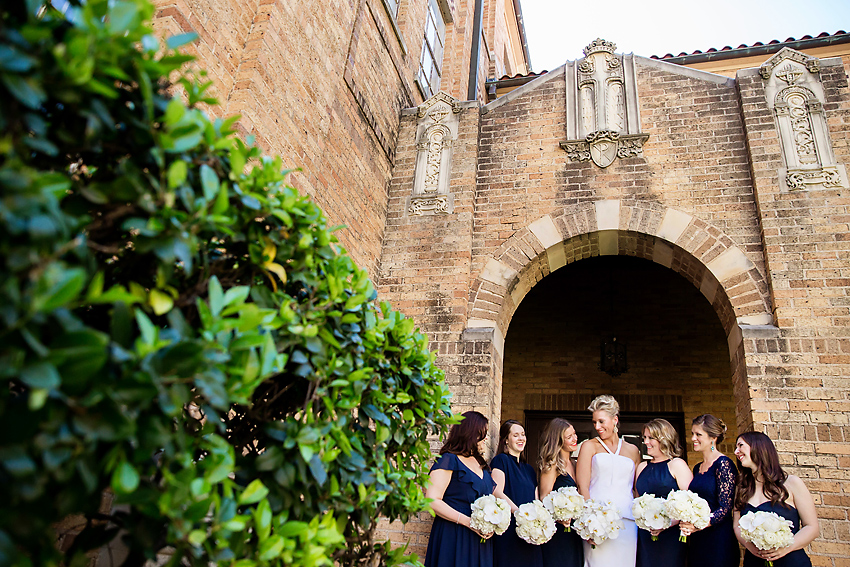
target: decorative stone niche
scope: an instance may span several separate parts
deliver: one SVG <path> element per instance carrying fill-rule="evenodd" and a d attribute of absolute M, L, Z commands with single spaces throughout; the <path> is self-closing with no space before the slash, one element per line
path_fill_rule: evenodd
<path fill-rule="evenodd" d="M 819 59 L 785 47 L 763 64 L 759 71 L 764 82 L 766 101 L 774 115 L 779 133 L 784 166 L 779 172 L 780 186 L 783 191 L 793 191 L 838 188 L 848 188 L 848 181 L 844 165 L 836 164 L 823 107 L 825 96 L 820 77 Z"/>
<path fill-rule="evenodd" d="M 410 215 L 437 214 L 450 214 L 453 210 L 453 199 L 449 190 L 453 144 L 457 138 L 460 108 L 460 102 L 443 92 L 439 92 L 418 107 L 416 138 L 417 151 L 415 167 L 413 192 L 409 199 L 407 210 Z"/>
<path fill-rule="evenodd" d="M 596 39 L 584 49 L 585 58 L 578 61 L 567 62 L 565 70 L 566 92 L 566 125 L 567 141 L 560 144 L 571 161 L 590 161 L 602 168 L 608 167 L 617 158 L 626 158 L 642 154 L 642 148 L 649 135 L 640 132 L 634 59 L 633 55 L 619 55 L 615 53 L 616 44 L 602 39 Z"/>

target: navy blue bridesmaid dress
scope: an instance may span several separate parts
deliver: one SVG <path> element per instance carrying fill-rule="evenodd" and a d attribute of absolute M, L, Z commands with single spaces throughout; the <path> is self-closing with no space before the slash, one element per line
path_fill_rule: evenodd
<path fill-rule="evenodd" d="M 797 509 L 790 505 L 776 504 L 767 501 L 754 508 L 750 503 L 746 504 L 741 512 L 742 516 L 749 512 L 760 511 L 773 512 L 793 522 L 792 531 L 795 535 L 800 530 L 800 518 Z M 796 550 L 773 562 L 774 567 L 812 567 L 811 561 L 803 549 Z M 744 567 L 765 567 L 766 561 L 757 557 L 746 550 L 743 563 Z"/>
<path fill-rule="evenodd" d="M 694 478 L 689 488 L 707 501 L 712 511 L 710 525 L 706 528 L 688 536 L 688 567 L 737 567 L 740 562 L 740 550 L 738 542 L 734 534 L 732 509 L 737 473 L 729 457 L 721 455 L 704 474 L 699 472 L 700 463 L 694 467 Z"/>
<path fill-rule="evenodd" d="M 679 530 L 677 526 L 673 526 L 660 533 L 656 541 L 652 541 L 651 533 L 643 529 L 638 529 L 638 539 L 636 567 L 685 567 L 687 558 L 687 545 L 679 540 Z M 665 498 L 671 491 L 679 488 L 676 480 L 669 471 L 669 459 L 662 462 L 655 463 L 649 462 L 639 475 L 635 483 L 635 489 L 640 496 L 648 493 L 660 498 Z"/>
<path fill-rule="evenodd" d="M 437 516 L 433 522 L 427 547 L 424 565 L 428 567 L 493 567 L 493 553 L 492 536 L 482 544 L 480 536 L 469 528 Z M 441 469 L 452 471 L 452 477 L 444 493 L 442 500 L 455 510 L 467 516 L 471 515 L 471 504 L 480 497 L 492 493 L 496 485 L 489 472 L 485 470 L 482 477 L 478 476 L 453 454 L 447 453 L 439 457 L 430 470 Z"/>
<path fill-rule="evenodd" d="M 499 469 L 505 474 L 504 494 L 518 506 L 535 500 L 536 478 L 535 470 L 528 464 L 520 462 L 517 458 L 506 453 L 502 453 L 493 458 L 490 464 L 492 470 Z M 494 537 L 494 567 L 516 567 L 520 565 L 531 567 L 542 567 L 543 563 L 541 546 L 529 544 L 520 538 L 516 533 L 516 524 L 513 517 L 510 526 L 502 535 Z"/>
<path fill-rule="evenodd" d="M 567 532 L 564 527 L 559 524 L 556 533 L 550 541 L 542 545 L 544 567 L 582 567 L 584 563 L 584 551 L 581 537 L 573 530 Z M 576 482 L 569 474 L 557 476 L 552 490 L 557 490 L 563 487 L 577 487 Z"/>

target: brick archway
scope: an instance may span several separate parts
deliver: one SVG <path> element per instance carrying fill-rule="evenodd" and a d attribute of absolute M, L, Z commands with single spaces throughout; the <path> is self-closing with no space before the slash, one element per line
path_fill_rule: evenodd
<path fill-rule="evenodd" d="M 626 255 L 646 259 L 667 267 L 690 281 L 711 304 L 727 335 L 734 394 L 738 402 L 737 424 L 740 431 L 751 424 L 744 349 L 740 325 L 773 325 L 766 278 L 742 249 L 715 227 L 689 214 L 655 203 L 641 201 L 603 200 L 567 208 L 558 214 L 541 217 L 505 241 L 488 261 L 470 289 L 470 314 L 464 334 L 466 340 L 490 340 L 497 358 L 496 385 L 500 390 L 504 338 L 513 315 L 526 294 L 548 274 L 575 261 L 599 255 Z M 495 400 L 494 411 L 501 405 Z M 498 413 L 491 416 L 499 422 Z"/>
<path fill-rule="evenodd" d="M 743 251 L 718 229 L 691 215 L 659 204 L 640 201 L 603 200 L 567 208 L 557 215 L 546 215 L 518 231 L 500 246 L 473 283 L 470 293 L 470 312 L 467 328 L 494 328 L 503 336 L 518 305 L 533 286 L 551 272 L 579 259 L 600 255 L 626 255 L 644 258 L 665 266 L 687 278 L 713 305 L 728 336 L 736 333 L 737 324 L 773 325 L 766 278 Z"/>

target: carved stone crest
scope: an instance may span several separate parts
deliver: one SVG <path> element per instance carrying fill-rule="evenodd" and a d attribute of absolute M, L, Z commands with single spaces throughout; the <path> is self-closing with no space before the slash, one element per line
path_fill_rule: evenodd
<path fill-rule="evenodd" d="M 585 59 L 575 62 L 568 62 L 566 71 L 567 141 L 560 143 L 571 161 L 591 161 L 599 167 L 604 168 L 612 164 L 615 159 L 641 155 L 643 146 L 649 135 L 641 133 L 638 112 L 634 59 L 631 55 L 624 56 L 616 54 L 616 44 L 602 39 L 596 39 L 584 49 Z"/>
<path fill-rule="evenodd" d="M 837 162 L 834 155 L 823 104 L 826 95 L 819 74 L 820 64 L 818 59 L 792 49 L 784 48 L 765 62 L 759 70 L 764 82 L 764 91 L 768 107 L 773 111 L 782 152 L 783 166 L 778 173 L 781 188 L 786 191 L 795 191 L 849 187 L 845 168 Z"/>
<path fill-rule="evenodd" d="M 421 105 L 417 112 L 416 146 L 417 154 L 414 170 L 414 179 L 413 192 L 409 198 L 408 213 L 414 215 L 451 213 L 453 202 L 449 189 L 450 184 L 453 142 L 457 137 L 459 120 L 458 115 L 462 109 L 460 103 L 445 93 L 439 92 Z"/>

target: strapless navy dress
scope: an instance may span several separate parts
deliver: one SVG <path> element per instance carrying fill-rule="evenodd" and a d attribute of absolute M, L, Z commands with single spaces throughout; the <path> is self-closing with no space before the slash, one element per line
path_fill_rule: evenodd
<path fill-rule="evenodd" d="M 542 545 L 543 563 L 544 567 L 582 567 L 584 563 L 584 556 L 582 540 L 575 530 L 568 532 L 559 524 L 556 533 L 550 541 Z M 563 487 L 577 487 L 574 479 L 569 475 L 559 475 L 554 483 L 553 491 Z"/>
<path fill-rule="evenodd" d="M 793 522 L 792 531 L 795 535 L 800 530 L 800 518 L 797 509 L 792 506 L 787 506 L 780 504 L 775 505 L 768 501 L 756 507 L 750 504 L 746 504 L 741 512 L 742 516 L 749 512 L 760 511 L 773 512 Z M 796 550 L 773 562 L 774 567 L 812 567 L 811 561 L 803 549 Z M 757 557 L 752 554 L 747 550 L 744 556 L 743 567 L 765 567 L 765 560 Z"/>
<path fill-rule="evenodd" d="M 694 478 L 689 488 L 707 501 L 712 512 L 709 526 L 688 536 L 688 567 L 737 567 L 740 562 L 740 550 L 738 542 L 734 534 L 732 509 L 737 473 L 730 459 L 721 455 L 704 474 L 699 472 L 699 464 L 694 467 Z"/>
<path fill-rule="evenodd" d="M 428 567 L 493 567 L 493 552 L 492 537 L 481 543 L 480 536 L 467 527 L 436 516 L 433 522 L 427 547 L 424 565 Z M 483 477 L 478 476 L 453 454 L 448 453 L 440 456 L 430 470 L 443 469 L 452 471 L 452 476 L 443 496 L 443 501 L 454 509 L 468 516 L 471 514 L 471 504 L 480 497 L 492 493 L 496 485 L 488 471 L 483 471 Z"/>
<path fill-rule="evenodd" d="M 687 558 L 687 547 L 685 543 L 679 541 L 679 530 L 677 526 L 672 526 L 661 533 L 656 541 L 652 541 L 651 532 L 639 528 L 636 567 L 685 567 Z M 637 478 L 635 485 L 638 495 L 650 494 L 664 499 L 671 491 L 679 488 L 676 480 L 669 471 L 669 460 L 657 463 L 649 462 Z"/>
<path fill-rule="evenodd" d="M 501 535 L 493 535 L 494 561 L 494 567 L 516 567 L 520 565 L 530 567 L 542 567 L 542 553 L 541 546 L 529 544 L 516 534 L 516 520 L 512 518 L 510 527 Z M 531 465 L 521 462 L 516 458 L 506 453 L 502 453 L 493 458 L 490 464 L 492 470 L 499 469 L 504 473 L 505 477 L 504 493 L 518 506 L 531 502 L 535 499 L 536 479 L 536 473 Z"/>

